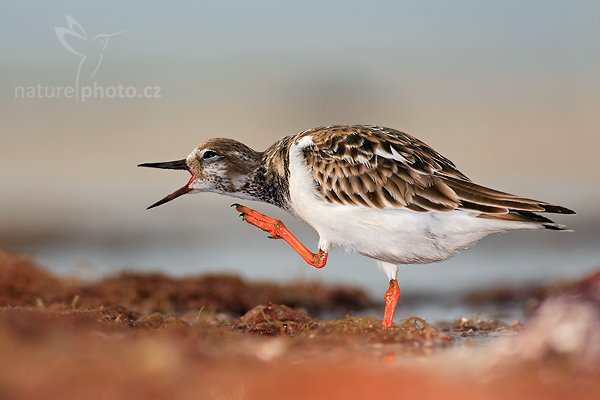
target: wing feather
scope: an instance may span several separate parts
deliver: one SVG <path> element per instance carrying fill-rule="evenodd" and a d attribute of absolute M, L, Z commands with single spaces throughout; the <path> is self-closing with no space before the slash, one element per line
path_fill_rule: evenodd
<path fill-rule="evenodd" d="M 307 164 L 311 166 L 313 177 L 318 188 L 317 193 L 328 202 L 374 208 L 405 208 L 419 212 L 437 211 L 444 212 L 461 209 L 479 212 L 486 218 L 495 218 L 509 221 L 546 222 L 546 218 L 533 213 L 538 212 L 574 213 L 569 209 L 491 189 L 474 183 L 457 169 L 453 163 L 423 142 L 403 132 L 383 127 L 356 125 L 352 126 L 334 126 L 313 129 L 297 135 L 297 141 L 309 134 L 313 143 L 303 149 Z"/>

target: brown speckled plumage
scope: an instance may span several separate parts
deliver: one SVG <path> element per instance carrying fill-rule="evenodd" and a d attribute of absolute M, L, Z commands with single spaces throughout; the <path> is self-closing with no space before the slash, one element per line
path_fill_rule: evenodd
<path fill-rule="evenodd" d="M 350 126 L 332 126 L 312 129 L 293 136 L 289 143 L 293 143 L 310 134 L 313 144 L 304 149 L 304 155 L 314 177 L 316 194 L 328 202 L 357 206 L 383 208 L 389 207 L 404 208 L 419 212 L 436 211 L 444 212 L 461 209 L 482 212 L 481 217 L 526 222 L 553 222 L 546 218 L 533 213 L 536 212 L 564 213 L 571 214 L 571 210 L 541 201 L 525 198 L 487 188 L 474 183 L 456 168 L 452 162 L 415 137 L 393 129 L 375 126 L 354 125 Z"/>
<path fill-rule="evenodd" d="M 356 125 L 338 125 L 311 129 L 282 139 L 263 152 L 258 152 L 235 140 L 219 138 L 210 139 L 202 144 L 185 160 L 190 170 L 204 186 L 192 189 L 200 191 L 211 191 L 266 202 L 290 211 L 289 175 L 290 148 L 310 136 L 310 143 L 302 149 L 304 160 L 314 182 L 314 195 L 327 203 L 370 208 L 402 208 L 418 212 L 448 212 L 458 210 L 474 211 L 481 218 L 509 221 L 540 223 L 550 229 L 563 229 L 562 225 L 557 224 L 536 212 L 574 214 L 569 209 L 487 188 L 471 181 L 448 159 L 417 138 L 397 130 L 378 126 Z M 214 157 L 206 159 L 207 152 L 214 152 Z"/>

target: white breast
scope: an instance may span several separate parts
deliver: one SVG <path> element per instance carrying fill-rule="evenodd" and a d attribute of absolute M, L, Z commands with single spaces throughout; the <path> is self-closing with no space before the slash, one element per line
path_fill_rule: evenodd
<path fill-rule="evenodd" d="M 290 147 L 289 180 L 290 202 L 293 213 L 316 230 L 320 236 L 319 248 L 327 251 L 331 244 L 339 246 L 348 251 L 353 251 L 378 260 L 394 264 L 428 263 L 447 259 L 459 250 L 470 247 L 482 238 L 492 233 L 515 229 L 537 228 L 526 224 L 512 223 L 476 218 L 478 214 L 464 211 L 442 212 L 417 212 L 406 209 L 392 208 L 380 209 L 360 206 L 332 204 L 318 197 L 310 169 L 301 150 L 313 144 L 311 136 L 306 136 Z"/>

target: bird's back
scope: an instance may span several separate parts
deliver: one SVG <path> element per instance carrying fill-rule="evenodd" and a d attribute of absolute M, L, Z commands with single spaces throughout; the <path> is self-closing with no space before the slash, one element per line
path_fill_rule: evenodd
<path fill-rule="evenodd" d="M 488 188 L 473 182 L 456 167 L 454 163 L 420 140 L 403 132 L 383 127 L 355 125 L 351 126 L 333 126 L 306 131 L 296 136 L 295 143 L 303 140 L 303 154 L 314 181 L 317 195 L 329 203 L 376 208 L 405 208 L 419 213 L 435 211 L 446 212 L 461 210 L 478 213 L 481 218 L 549 224 L 547 228 L 560 228 L 550 220 L 534 213 L 539 212 L 573 214 L 572 210 L 542 201 L 527 198 Z"/>
<path fill-rule="evenodd" d="M 564 228 L 538 212 L 573 214 L 571 210 L 545 202 L 526 198 L 495 190 L 476 184 L 458 170 L 454 163 L 423 142 L 403 132 L 383 127 L 355 125 L 351 126 L 332 126 L 308 130 L 291 137 L 287 142 L 289 162 L 289 190 L 291 211 L 316 229 L 324 240 L 378 259 L 390 262 L 430 262 L 446 258 L 458 250 L 469 246 L 488 234 L 507 230 L 548 228 L 560 230 Z M 391 248 L 397 248 L 392 254 L 384 254 Z"/>

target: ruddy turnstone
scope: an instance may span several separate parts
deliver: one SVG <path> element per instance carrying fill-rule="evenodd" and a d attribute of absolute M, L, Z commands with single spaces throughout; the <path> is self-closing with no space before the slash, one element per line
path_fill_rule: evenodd
<path fill-rule="evenodd" d="M 233 205 L 245 221 L 269 233 L 272 238 L 284 240 L 296 250 L 307 263 L 317 268 L 325 266 L 332 245 L 375 259 L 390 281 L 385 297 L 384 327 L 391 327 L 400 292 L 397 280 L 398 265 L 438 262 L 448 258 L 490 234 L 514 230 L 542 229 L 565 230 L 563 226 L 537 213 L 575 214 L 572 210 L 545 202 L 517 196 L 478 185 L 458 170 L 452 162 L 418 139 L 400 131 L 378 126 L 353 125 L 320 127 L 283 138 L 263 152 L 258 152 L 235 140 L 219 138 L 210 139 L 198 146 L 185 159 L 168 162 L 139 164 L 144 167 L 188 170 L 192 176 L 185 186 L 148 207 L 153 208 L 187 193 L 213 192 L 248 200 L 262 201 L 284 209 L 316 230 L 320 238 L 317 252 L 313 253 L 292 234 L 283 223 L 239 204 Z"/>

